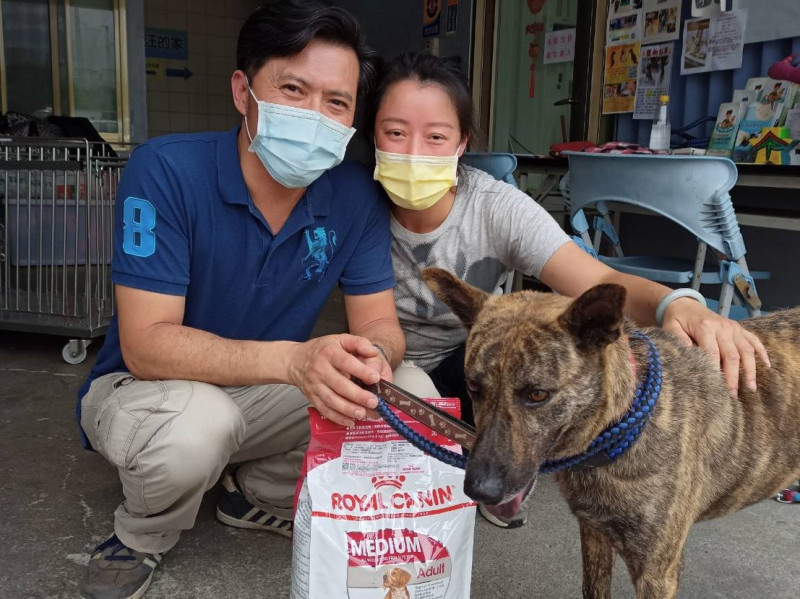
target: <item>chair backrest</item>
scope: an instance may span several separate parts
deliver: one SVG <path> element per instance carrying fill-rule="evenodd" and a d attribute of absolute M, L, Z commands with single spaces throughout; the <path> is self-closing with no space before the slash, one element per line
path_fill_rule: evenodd
<path fill-rule="evenodd" d="M 505 153 L 489 153 L 467 152 L 461 156 L 461 163 L 468 165 L 488 173 L 498 180 L 503 181 L 518 189 L 518 184 L 513 174 L 517 167 L 517 159 L 513 154 Z M 510 269 L 501 275 L 494 293 L 509 293 L 513 290 L 515 274 L 515 270 Z"/>
<path fill-rule="evenodd" d="M 517 159 L 513 154 L 505 153 L 489 153 L 467 152 L 461 158 L 462 163 L 484 171 L 492 175 L 495 179 L 503 181 L 517 187 L 519 187 L 513 174 L 517 167 Z"/>
<path fill-rule="evenodd" d="M 582 216 L 582 209 L 600 202 L 615 202 L 639 206 L 670 219 L 691 232 L 699 239 L 732 260 L 738 260 L 745 255 L 745 247 L 728 191 L 736 184 L 738 174 L 734 163 L 725 157 L 711 157 L 659 155 L 621 155 L 578 153 L 569 153 L 569 178 L 562 187 L 568 189 L 571 219 Z"/>

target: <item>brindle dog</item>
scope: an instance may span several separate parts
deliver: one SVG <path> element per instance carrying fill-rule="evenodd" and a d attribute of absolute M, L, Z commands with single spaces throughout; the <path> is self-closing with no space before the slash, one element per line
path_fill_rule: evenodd
<path fill-rule="evenodd" d="M 759 337 L 769 352 L 772 368 L 758 362 L 756 392 L 740 384 L 740 399 L 730 396 L 719 367 L 703 349 L 684 346 L 678 339 L 655 327 L 644 330 L 660 352 L 663 363 L 663 385 L 653 413 L 636 444 L 609 465 L 569 469 L 555 474 L 560 490 L 579 521 L 583 562 L 583 597 L 598 599 L 610 598 L 614 549 L 626 563 L 639 599 L 672 598 L 677 594 L 682 552 L 692 523 L 733 512 L 768 497 L 800 477 L 800 307 L 740 323 Z M 468 331 L 465 370 L 479 435 L 468 461 L 464 491 L 507 517 L 520 503 L 516 496 L 529 494 L 542 462 L 581 454 L 595 437 L 629 410 L 637 384 L 647 375 L 648 342 L 628 335 L 634 328 L 623 319 L 624 287 L 600 284 L 574 300 L 553 294 L 526 291 L 493 297 L 462 282 L 442 269 L 426 269 L 423 274 L 430 288 L 459 317 Z"/>

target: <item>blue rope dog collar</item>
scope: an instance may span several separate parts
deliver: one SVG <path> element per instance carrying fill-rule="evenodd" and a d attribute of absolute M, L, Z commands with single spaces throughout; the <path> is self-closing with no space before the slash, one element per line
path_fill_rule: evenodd
<path fill-rule="evenodd" d="M 648 421 L 660 394 L 662 383 L 662 367 L 660 354 L 650 338 L 640 331 L 633 331 L 629 336 L 644 340 L 649 345 L 647 378 L 637 388 L 632 405 L 619 422 L 607 428 L 591 442 L 584 452 L 575 456 L 544 462 L 539 469 L 543 473 L 550 473 L 580 466 L 600 466 L 612 462 L 625 453 L 637 440 Z"/>
<path fill-rule="evenodd" d="M 637 440 L 649 419 L 660 394 L 662 383 L 662 367 L 660 354 L 648 336 L 639 331 L 634 331 L 628 336 L 644 340 L 649 345 L 647 378 L 637 388 L 632 405 L 619 422 L 607 428 L 591 442 L 586 450 L 578 455 L 545 462 L 540 466 L 540 472 L 545 474 L 576 467 L 599 466 L 612 462 L 625 453 Z M 449 450 L 426 438 L 409 427 L 392 411 L 389 404 L 379 396 L 376 410 L 392 429 L 420 450 L 443 462 L 462 469 L 466 468 L 467 456 Z"/>

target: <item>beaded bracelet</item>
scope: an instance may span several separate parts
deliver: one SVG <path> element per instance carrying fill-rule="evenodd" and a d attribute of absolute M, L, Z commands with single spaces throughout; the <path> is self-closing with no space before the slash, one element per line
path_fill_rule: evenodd
<path fill-rule="evenodd" d="M 700 302 L 705 308 L 707 304 L 704 296 L 699 292 L 691 288 L 681 288 L 672 291 L 665 295 L 658 304 L 655 315 L 658 326 L 663 326 L 663 320 L 665 312 L 670 303 L 677 299 L 684 297 L 688 297 Z"/>

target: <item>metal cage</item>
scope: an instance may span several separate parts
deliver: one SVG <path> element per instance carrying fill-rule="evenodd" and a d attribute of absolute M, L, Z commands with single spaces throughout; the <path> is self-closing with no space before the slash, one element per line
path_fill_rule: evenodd
<path fill-rule="evenodd" d="M 61 353 L 66 362 L 75 364 L 84 361 L 91 340 L 104 334 L 114 311 L 113 288 L 109 278 L 112 249 L 113 214 L 119 178 L 126 162 L 107 143 L 73 139 L 39 138 L 0 138 L 0 329 L 65 336 L 70 339 Z"/>

